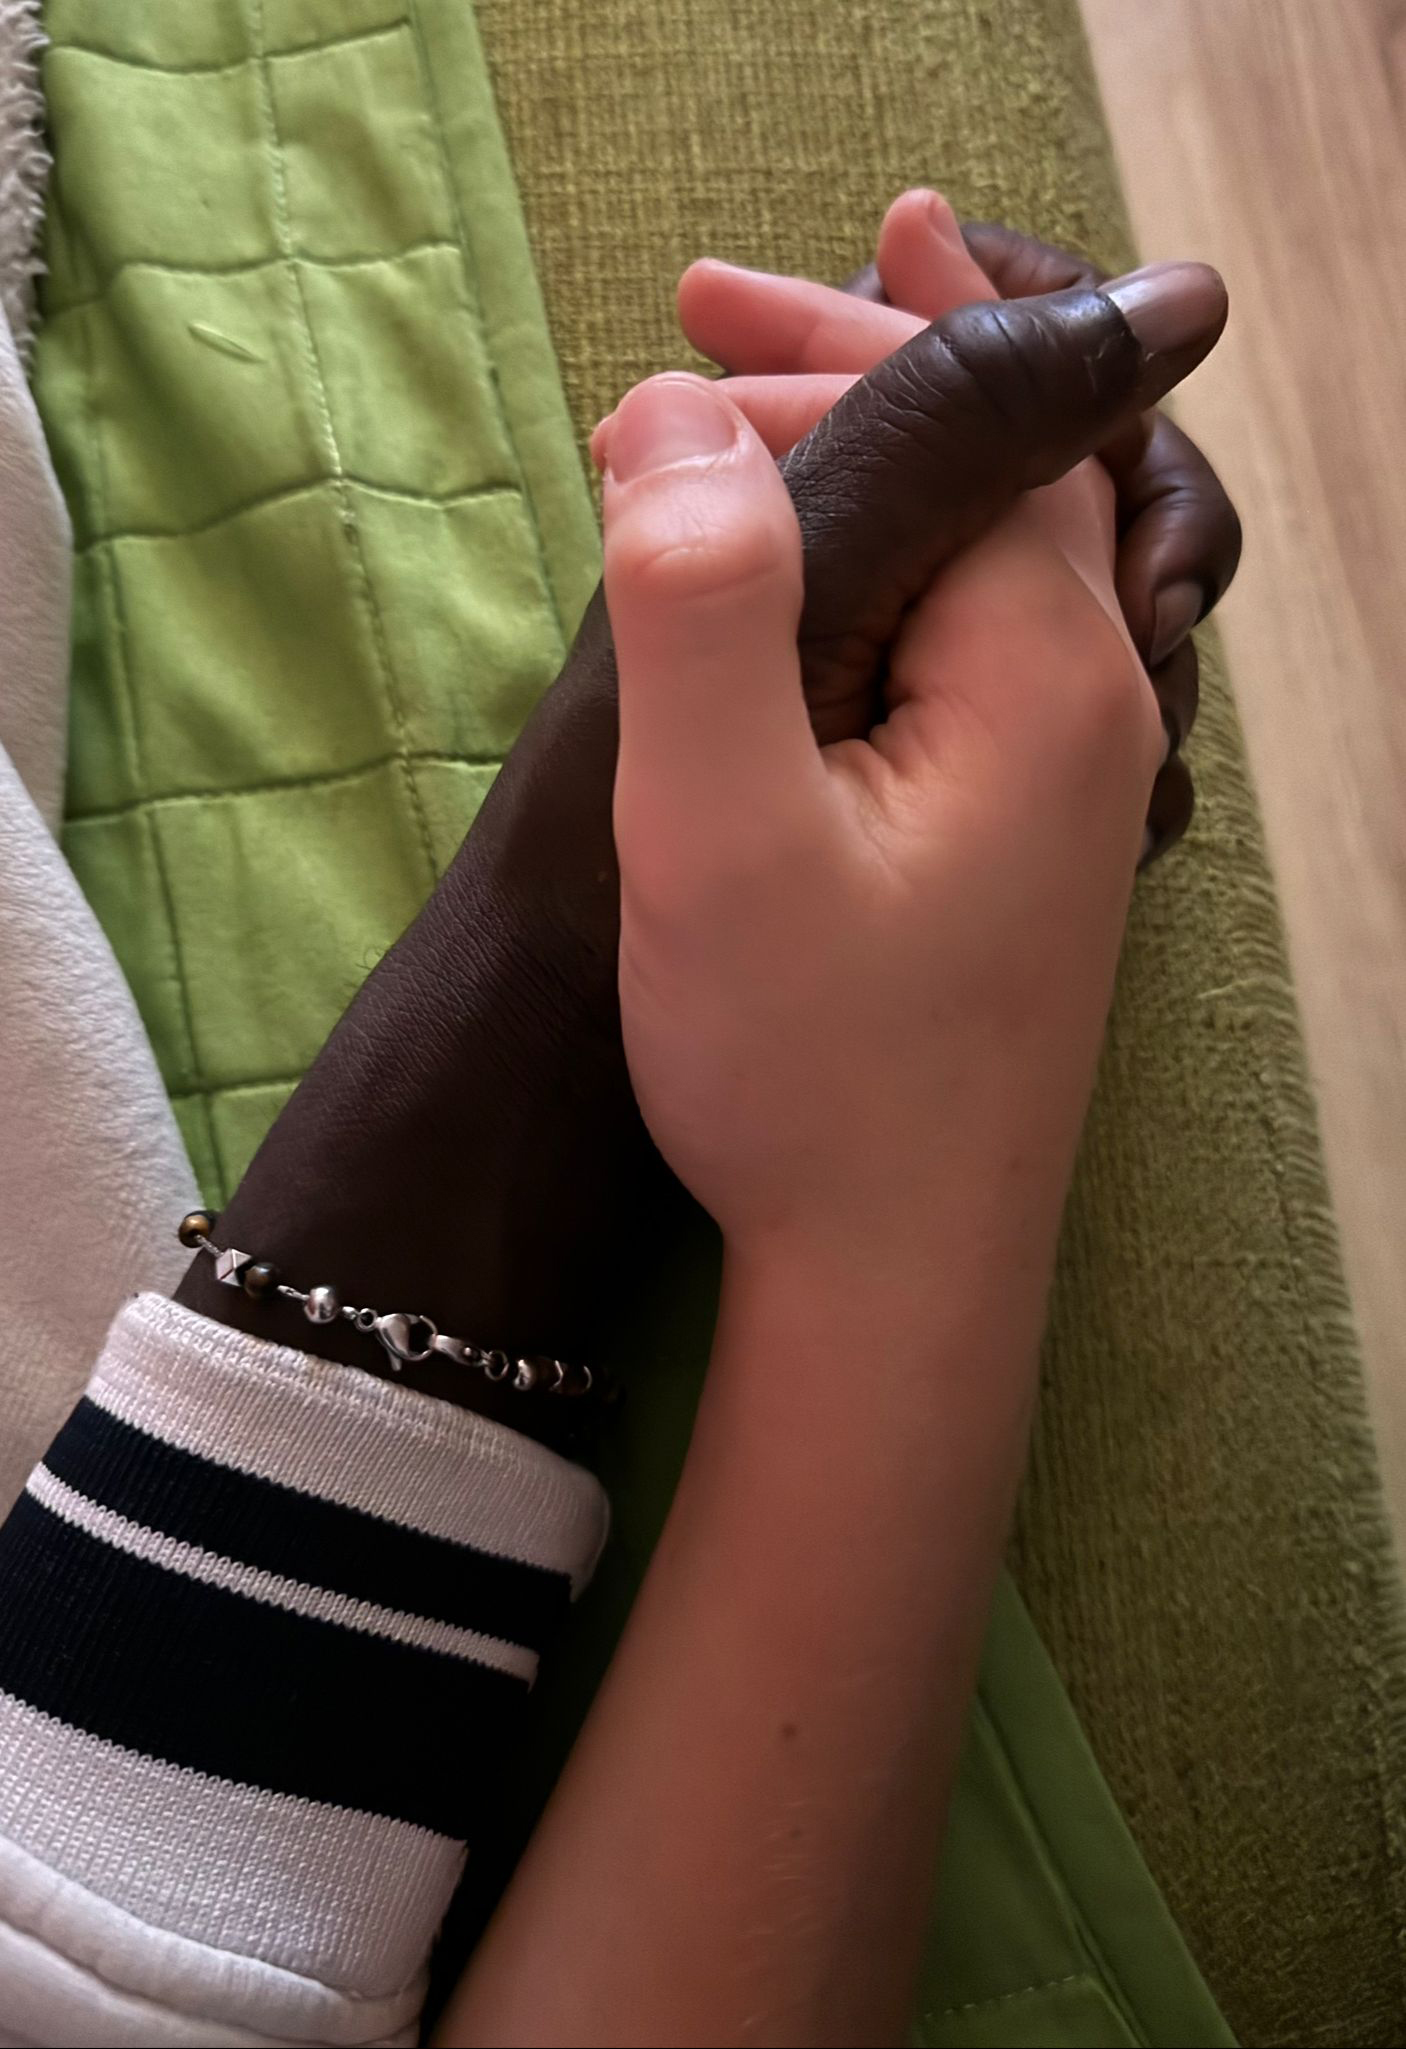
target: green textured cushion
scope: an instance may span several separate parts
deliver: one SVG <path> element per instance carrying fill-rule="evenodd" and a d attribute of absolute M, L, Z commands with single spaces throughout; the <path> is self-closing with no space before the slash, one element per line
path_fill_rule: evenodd
<path fill-rule="evenodd" d="M 1042 1407 L 1015 1543 L 1016 1574 L 1103 1769 L 1229 2020 L 1247 2041 L 1398 2043 L 1406 2034 L 1406 1722 L 1400 1599 L 1272 885 L 1233 706 L 1213 649 L 1191 755 L 1202 797 L 1190 842 L 1139 887 L 1112 1032 L 1069 1217 Z M 884 205 L 908 182 L 937 182 L 969 216 L 1005 218 L 1123 266 L 1133 256 L 1075 0 L 604 0 L 479 0 L 478 13 L 573 413 L 582 434 L 629 380 L 678 359 L 672 281 L 701 252 L 839 279 L 866 258 Z"/>

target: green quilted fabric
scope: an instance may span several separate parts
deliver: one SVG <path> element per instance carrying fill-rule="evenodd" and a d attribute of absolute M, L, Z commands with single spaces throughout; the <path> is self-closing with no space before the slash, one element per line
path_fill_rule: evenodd
<path fill-rule="evenodd" d="M 135 986 L 203 1188 L 218 1203 L 367 969 L 409 920 L 455 847 L 528 708 L 555 672 L 592 576 L 593 529 L 480 65 L 455 46 L 472 28 L 448 19 L 433 63 L 420 19 L 397 0 L 291 0 L 110 6 L 53 0 L 45 83 L 57 148 L 39 393 L 77 530 L 76 651 L 66 849 Z"/>

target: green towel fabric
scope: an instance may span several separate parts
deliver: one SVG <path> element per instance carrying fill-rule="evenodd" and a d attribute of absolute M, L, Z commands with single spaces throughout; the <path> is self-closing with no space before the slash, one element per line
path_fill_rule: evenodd
<path fill-rule="evenodd" d="M 527 707 L 551 674 L 593 574 L 594 534 L 474 30 L 465 0 L 49 1 L 47 80 L 57 159 L 39 393 L 77 525 L 79 589 L 68 849 L 136 988 L 206 1189 L 218 1201 L 366 967 L 402 928 L 455 843 Z M 1022 1578 L 1126 1810 L 1233 2016 L 1253 2040 L 1391 2040 L 1401 2017 L 1398 1642 L 1372 1463 L 1277 930 L 1228 700 L 1215 689 L 1197 759 L 1210 792 L 1197 847 L 1144 893 L 1056 1302 L 1050 1392 L 1016 1546 Z M 1112 249 L 1118 212 L 1076 35 L 1062 5 L 913 0 L 689 0 L 482 0 L 480 10 L 579 434 L 629 378 L 677 356 L 667 310 L 672 272 L 703 247 L 837 275 L 863 255 L 884 198 L 913 175 L 942 177 L 962 201 Z M 935 2041 L 1219 2041 L 1225 2036 L 1131 1848 L 1014 1595 L 1002 1595 L 964 1774 L 919 2032 Z M 540 1776 L 640 1564 L 672 1470 L 658 1433 L 681 1440 L 704 1310 L 674 1290 L 680 1336 L 612 1451 L 623 1538 L 537 1731 Z"/>

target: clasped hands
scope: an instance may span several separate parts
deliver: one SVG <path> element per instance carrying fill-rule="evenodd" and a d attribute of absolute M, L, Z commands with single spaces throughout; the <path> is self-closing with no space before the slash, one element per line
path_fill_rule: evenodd
<path fill-rule="evenodd" d="M 616 820 L 617 671 L 607 608 L 598 597 L 558 682 L 527 726 L 450 870 L 417 921 L 370 978 L 291 1099 L 227 1210 L 227 1226 L 295 1272 L 337 1271 L 369 1299 L 417 1300 L 481 1343 L 588 1357 L 650 1235 L 670 1222 L 669 1184 L 636 1108 L 636 1088 L 672 1163 L 715 1213 L 732 1202 L 689 1108 L 677 1037 L 650 1042 L 641 990 L 666 955 L 631 943 L 621 962 L 616 822 L 626 860 L 627 901 L 640 909 L 670 850 L 719 844 L 681 834 L 692 804 L 722 801 L 745 759 L 745 789 L 731 788 L 735 823 L 790 803 L 799 736 L 789 713 L 785 745 L 762 745 L 766 711 L 791 699 L 778 687 L 751 699 L 720 628 L 714 704 L 703 710 L 701 668 L 673 703 L 695 722 L 664 733 L 648 724 L 667 659 L 701 631 L 696 591 L 651 571 L 657 532 L 642 542 L 639 509 L 662 489 L 621 475 L 624 448 L 682 408 L 729 423 L 731 457 L 703 462 L 721 492 L 745 483 L 729 517 L 764 538 L 757 585 L 772 652 L 821 746 L 808 744 L 831 792 L 845 782 L 861 836 L 887 805 L 879 840 L 921 787 L 978 785 L 994 800 L 953 805 L 941 857 L 891 867 L 910 898 L 931 890 L 932 931 L 950 934 L 953 961 L 974 962 L 967 936 L 949 929 L 975 890 L 998 938 L 1025 929 L 1034 961 L 1063 933 L 1069 970 L 1042 983 L 1032 968 L 986 996 L 1004 1014 L 1054 989 L 1086 1013 L 1070 1043 L 1070 1103 L 1083 1100 L 1137 859 L 1160 852 L 1186 828 L 1191 785 L 1179 751 L 1196 711 L 1196 655 L 1188 634 L 1234 573 L 1239 527 L 1213 473 L 1192 444 L 1153 407 L 1215 345 L 1226 311 L 1220 280 L 1199 265 L 1100 286 L 1077 260 L 995 227 L 963 232 L 935 194 L 912 192 L 885 219 L 873 270 L 845 292 L 709 263 L 685 276 L 679 308 L 689 338 L 733 375 L 714 389 L 667 378 L 632 394 L 594 448 L 607 467 L 607 582 L 618 633 L 629 620 L 624 759 Z M 841 913 L 852 875 L 812 818 L 787 858 L 813 858 L 817 918 Z M 889 1065 L 883 1012 L 858 1004 L 849 1016 L 855 1070 Z M 554 1419 L 489 1389 L 427 1385 L 548 1436 Z M 181 1297 L 220 1319 L 268 1328 L 196 1268 Z M 289 1323 L 275 1335 L 362 1364 L 353 1335 Z M 927 980 L 905 993 L 935 1009 L 945 1003 L 946 938 L 925 955 Z M 619 975 L 632 1018 L 633 1086 L 619 1029 Z M 765 920 L 728 971 L 755 974 Z M 1073 893 L 1090 913 L 1065 930 L 1059 916 Z M 891 1114 L 854 1091 L 853 1117 Z M 729 1057 L 725 1018 L 707 1058 Z M 930 783 L 902 779 L 916 751 Z M 697 994 L 686 974 L 669 1001 Z"/>

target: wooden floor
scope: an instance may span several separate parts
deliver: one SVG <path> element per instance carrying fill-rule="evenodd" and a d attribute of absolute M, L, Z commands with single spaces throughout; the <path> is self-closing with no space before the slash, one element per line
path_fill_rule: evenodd
<path fill-rule="evenodd" d="M 1082 0 L 1143 256 L 1197 255 L 1218 264 L 1230 283 L 1232 322 L 1221 351 L 1190 385 L 1179 413 L 1213 453 L 1243 513 L 1248 539 L 1243 570 L 1221 616 L 1282 895 L 1398 1537 L 1406 1551 L 1406 658 L 1406 0 Z"/>

